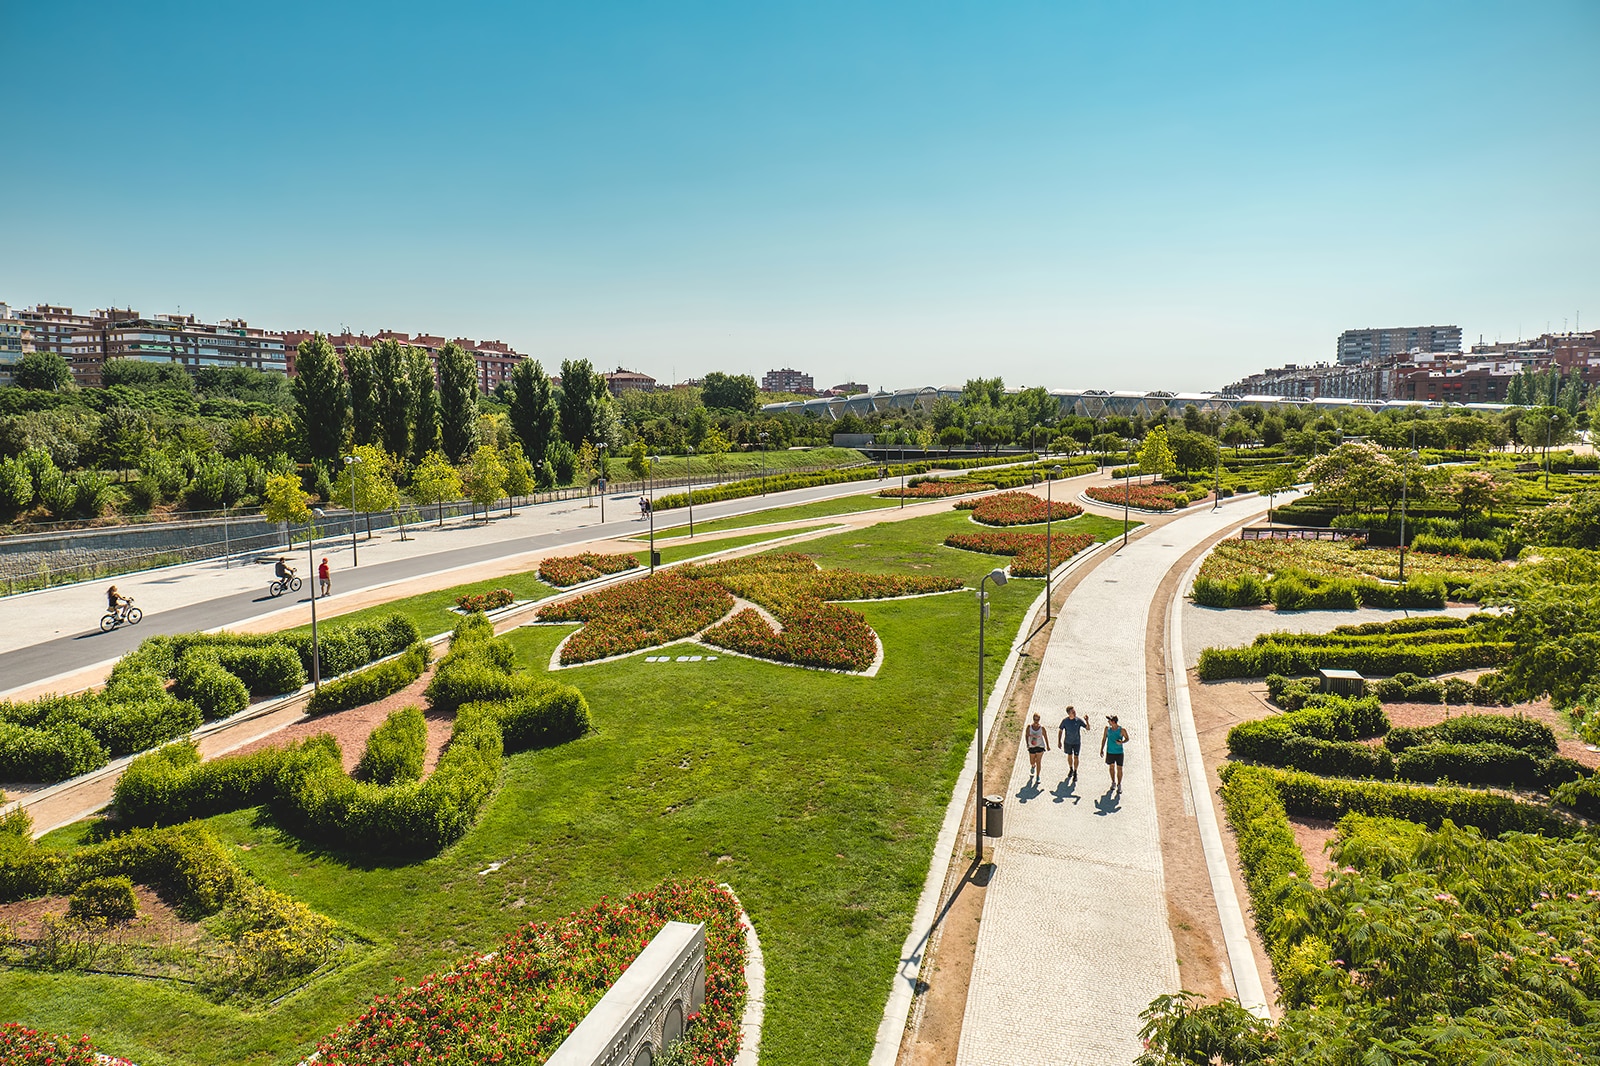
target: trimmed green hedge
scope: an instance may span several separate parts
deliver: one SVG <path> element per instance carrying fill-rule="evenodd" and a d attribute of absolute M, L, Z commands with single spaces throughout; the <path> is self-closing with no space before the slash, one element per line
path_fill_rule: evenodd
<path fill-rule="evenodd" d="M 1553 795 L 1555 801 L 1572 808 L 1585 817 L 1592 820 L 1600 819 L 1600 774 L 1589 774 L 1572 780 L 1558 787 Z"/>
<path fill-rule="evenodd" d="M 59 781 L 101 767 L 111 758 L 142 751 L 190 731 L 200 724 L 203 716 L 195 704 L 168 694 L 160 677 L 146 670 L 126 671 L 111 680 L 104 690 L 65 696 L 53 695 L 30 701 L 0 704 L 0 779 L 19 781 Z"/>
<path fill-rule="evenodd" d="M 1350 699 L 1333 696 L 1316 695 L 1307 698 L 1301 709 L 1266 719 L 1242 723 L 1232 728 L 1227 736 L 1230 755 L 1274 765 L 1291 767 L 1317 773 L 1364 777 L 1390 777 L 1394 773 L 1390 752 L 1357 742 L 1358 738 L 1378 735 L 1388 730 L 1389 722 L 1376 698 Z"/>
<path fill-rule="evenodd" d="M 1207 681 L 1259 677 L 1271 674 L 1308 674 L 1322 668 L 1352 669 L 1367 674 L 1388 675 L 1406 672 L 1430 675 L 1473 668 L 1499 666 L 1508 661 L 1513 645 L 1503 642 L 1482 642 L 1411 646 L 1315 646 L 1269 643 L 1229 649 L 1209 648 L 1203 650 L 1198 667 L 1199 678 Z"/>
<path fill-rule="evenodd" d="M 186 651 L 178 661 L 172 674 L 175 694 L 194 703 L 207 721 L 225 718 L 242 710 L 249 704 L 249 692 L 243 680 L 223 668 L 215 652 L 203 647 Z"/>
<path fill-rule="evenodd" d="M 381 785 L 390 785 L 420 779 L 424 769 L 427 747 L 427 726 L 421 710 L 413 705 L 392 712 L 381 725 L 368 736 L 364 752 L 351 774 L 356 780 Z"/>
<path fill-rule="evenodd" d="M 1432 726 L 1419 728 L 1398 728 L 1389 732 L 1383 744 L 1398 755 L 1410 748 L 1437 743 L 1462 744 L 1492 743 L 1527 752 L 1542 758 L 1554 755 L 1557 749 L 1556 737 L 1550 727 L 1535 719 L 1523 716 L 1479 714 L 1454 717 Z"/>
<path fill-rule="evenodd" d="M 696 488 L 693 493 L 694 502 L 705 504 L 787 490 L 878 479 L 880 468 L 875 463 L 862 466 L 803 474 L 787 474 L 750 478 L 713 487 Z M 995 465 L 1033 461 L 1037 456 L 1030 455 L 934 460 L 889 465 L 887 479 L 926 473 L 932 470 L 951 470 L 974 469 Z M 685 492 L 657 496 L 653 505 L 654 510 L 661 511 L 688 506 L 689 494 Z"/>
<path fill-rule="evenodd" d="M 1228 763 L 1220 769 L 1223 783 L 1220 794 L 1228 822 L 1235 832 L 1242 872 L 1252 901 L 1257 927 L 1270 954 L 1278 942 L 1271 934 L 1275 903 L 1296 884 L 1310 885 L 1310 871 L 1288 820 L 1288 811 L 1280 790 L 1280 782 L 1273 770 Z M 1274 953 L 1274 964 L 1281 963 Z"/>
<path fill-rule="evenodd" d="M 431 659 L 431 645 L 419 640 L 398 657 L 363 668 L 341 679 L 323 684 L 307 704 L 307 715 L 318 715 L 332 713 L 374 702 L 403 689 L 417 680 L 426 669 Z"/>
<path fill-rule="evenodd" d="M 1482 790 L 1401 784 L 1371 780 L 1332 779 L 1298 771 L 1226 763 L 1219 771 L 1225 782 L 1238 771 L 1271 775 L 1286 809 L 1293 814 L 1335 820 L 1352 811 L 1373 816 L 1395 817 L 1437 828 L 1446 818 L 1458 825 L 1472 825 L 1493 836 L 1515 831 L 1570 837 L 1575 831 L 1574 825 L 1543 807 Z"/>

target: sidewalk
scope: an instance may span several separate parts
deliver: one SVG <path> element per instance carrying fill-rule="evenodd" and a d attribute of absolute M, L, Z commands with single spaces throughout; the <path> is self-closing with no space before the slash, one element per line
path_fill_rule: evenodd
<path fill-rule="evenodd" d="M 958 1066 L 1007 1066 L 1014 1063 L 1069 1066 L 1129 1064 L 1141 1053 L 1138 1016 L 1156 996 L 1181 989 L 1167 907 L 1149 740 L 1151 728 L 1171 728 L 1166 721 L 1149 722 L 1146 704 L 1146 641 L 1150 606 L 1162 580 L 1184 555 L 1208 537 L 1265 511 L 1267 502 L 1251 496 L 1178 518 L 1107 558 L 1067 597 L 1041 663 L 1027 719 L 1036 711 L 1050 731 L 1051 750 L 1044 758 L 1044 786 L 1025 787 L 1029 771 L 1027 752 L 1019 748 L 1006 792 L 1005 836 L 994 844 L 995 871 L 984 902 L 957 1059 Z M 1097 753 L 1107 713 L 1116 713 L 1129 733 L 1123 795 L 1108 794 L 1109 771 Z M 1066 757 L 1057 748 L 1057 726 L 1068 703 L 1089 716 L 1078 781 L 1068 782 Z"/>

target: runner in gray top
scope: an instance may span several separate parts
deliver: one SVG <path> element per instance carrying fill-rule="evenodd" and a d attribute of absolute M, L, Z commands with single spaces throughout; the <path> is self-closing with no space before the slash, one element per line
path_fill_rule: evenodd
<path fill-rule="evenodd" d="M 1065 715 L 1058 728 L 1058 739 L 1061 750 L 1067 754 L 1069 762 L 1069 779 L 1077 777 L 1079 768 L 1079 758 L 1081 747 L 1081 732 L 1090 726 L 1087 716 L 1079 718 L 1074 707 L 1069 705 L 1066 709 Z"/>

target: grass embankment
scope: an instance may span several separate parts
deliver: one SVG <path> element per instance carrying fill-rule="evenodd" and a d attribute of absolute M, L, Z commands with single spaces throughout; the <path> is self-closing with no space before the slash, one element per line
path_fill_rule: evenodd
<path fill-rule="evenodd" d="M 524 922 L 558 915 L 680 875 L 729 881 L 755 920 L 767 959 L 767 1009 L 761 1059 L 771 1065 L 863 1062 L 868 1056 L 946 802 L 967 750 L 974 721 L 975 605 L 967 594 L 852 604 L 875 627 L 887 651 L 876 678 L 807 671 L 723 654 L 715 662 L 647 664 L 641 655 L 560 672 L 588 698 L 597 731 L 573 743 L 507 758 L 502 785 L 480 822 L 456 845 L 431 861 L 391 867 L 356 862 L 299 843 L 248 810 L 207 820 L 256 877 L 361 932 L 376 944 L 362 959 L 257 1014 L 212 1003 L 177 985 L 19 971 L 0 974 L 0 1012 L 52 1030 L 91 1033 L 99 1045 L 149 1066 L 173 1063 L 289 1063 L 399 978 L 414 979 L 494 943 Z M 943 547 L 946 534 L 971 528 L 964 514 L 952 512 L 842 533 L 803 545 L 826 567 L 959 576 L 972 586 L 999 558 Z M 1037 585 L 1018 581 L 993 591 L 985 676 L 995 678 Z M 513 633 L 519 666 L 540 674 L 569 626 L 538 626 Z"/>
<path fill-rule="evenodd" d="M 874 495 L 852 495 L 833 499 L 783 507 L 696 524 L 696 533 L 712 532 L 785 522 L 798 521 L 817 518 L 841 516 L 899 506 L 900 500 L 878 498 Z M 908 505 L 920 502 L 912 500 Z"/>

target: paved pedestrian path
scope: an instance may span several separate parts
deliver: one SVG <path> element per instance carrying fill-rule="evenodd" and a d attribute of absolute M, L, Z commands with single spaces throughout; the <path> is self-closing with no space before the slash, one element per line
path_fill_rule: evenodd
<path fill-rule="evenodd" d="M 1041 786 L 1028 786 L 1028 753 L 1020 745 L 1007 788 L 1004 837 L 994 844 L 995 871 L 984 904 L 957 1059 L 958 1066 L 1112 1066 L 1132 1063 L 1141 1051 L 1138 1016 L 1156 996 L 1181 989 L 1175 946 L 1168 922 L 1153 773 L 1175 774 L 1175 766 L 1151 767 L 1149 730 L 1171 728 L 1164 716 L 1152 726 L 1146 705 L 1146 639 L 1150 608 L 1161 582 L 1185 554 L 1210 537 L 1265 511 L 1266 502 L 1247 497 L 1179 518 L 1151 531 L 1100 563 L 1066 599 L 1043 657 L 1027 715 L 1038 712 L 1052 737 Z M 1097 754 L 1102 730 L 1112 712 L 1129 732 L 1123 794 L 1110 793 L 1108 769 Z M 1057 726 L 1068 702 L 1090 717 L 1093 728 L 1085 731 L 1079 781 L 1068 780 L 1067 757 L 1057 749 Z"/>

